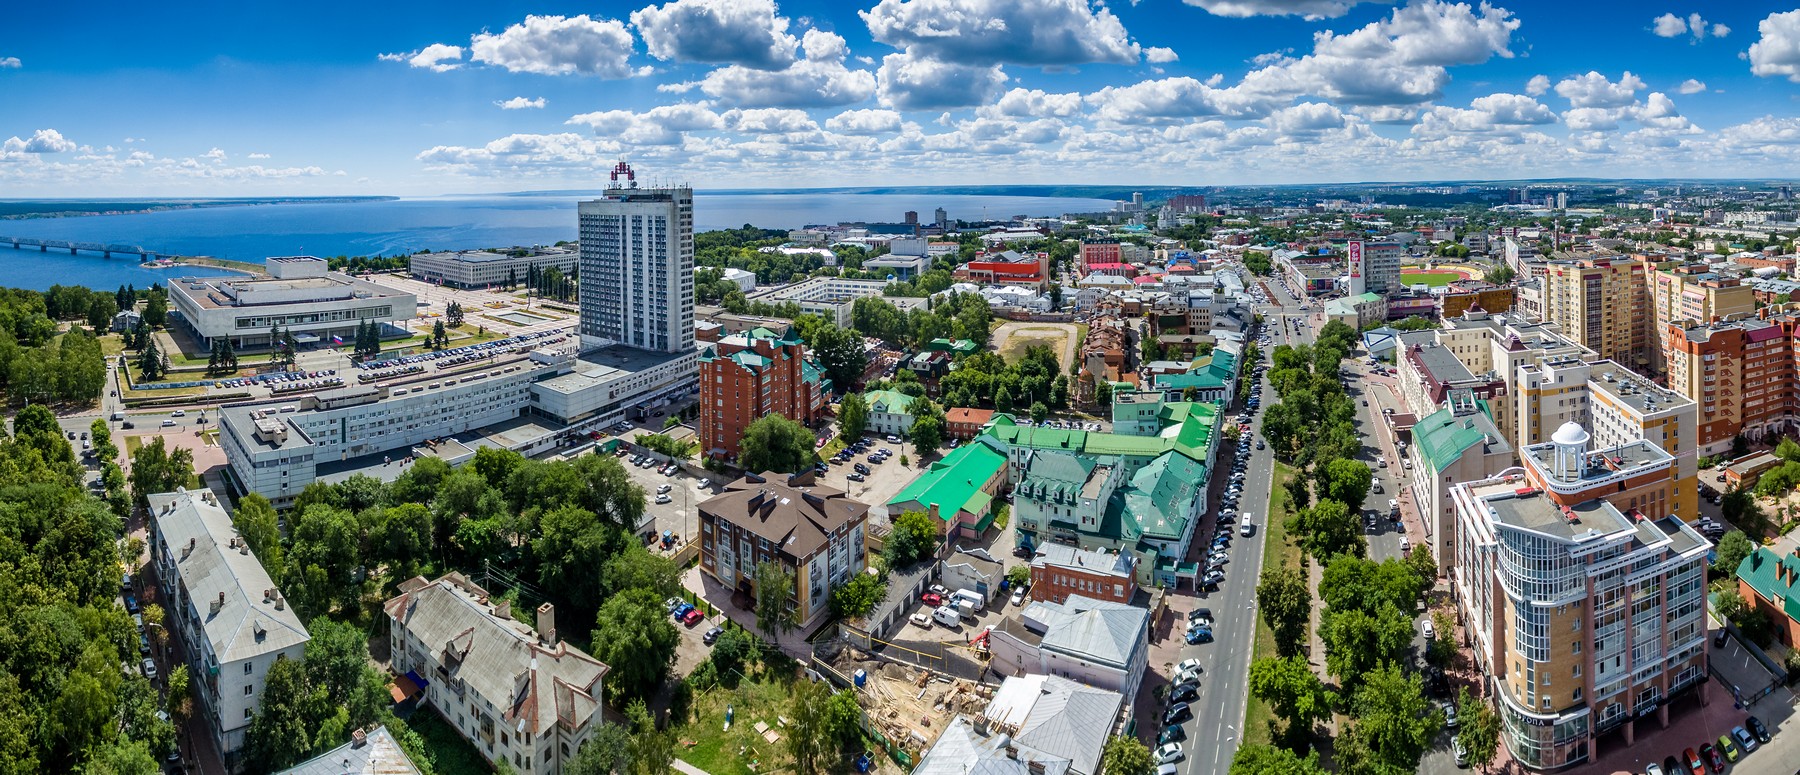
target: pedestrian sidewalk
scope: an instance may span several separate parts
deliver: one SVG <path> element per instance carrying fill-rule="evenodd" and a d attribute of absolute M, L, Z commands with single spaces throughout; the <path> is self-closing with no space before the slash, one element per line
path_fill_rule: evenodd
<path fill-rule="evenodd" d="M 673 769 L 686 775 L 711 775 L 706 771 L 698 768 L 678 758 L 672 760 Z"/>

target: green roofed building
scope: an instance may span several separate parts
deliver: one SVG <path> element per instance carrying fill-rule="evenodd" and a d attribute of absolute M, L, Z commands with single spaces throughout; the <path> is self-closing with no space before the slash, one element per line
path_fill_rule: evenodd
<path fill-rule="evenodd" d="M 976 440 L 990 442 L 1005 455 L 1007 480 L 1012 483 L 1019 544 L 1029 548 L 1044 542 L 1072 544 L 1084 549 L 1106 549 L 1136 554 L 1139 584 L 1161 581 L 1172 586 L 1182 577 L 1192 579 L 1194 567 L 1181 570 L 1179 559 L 1185 557 L 1201 514 L 1208 508 L 1205 487 L 1210 478 L 1219 438 L 1219 406 L 1209 402 L 1164 402 L 1159 392 L 1125 392 L 1115 397 L 1113 433 L 1034 427 L 999 413 Z"/>
<path fill-rule="evenodd" d="M 895 516 L 910 511 L 920 511 L 934 516 L 944 534 L 950 539 L 961 537 L 978 538 L 990 527 L 996 515 L 995 502 L 1006 486 L 1006 457 L 992 438 L 979 437 L 974 441 L 951 451 L 918 476 L 887 503 L 889 516 Z"/>
<path fill-rule="evenodd" d="M 864 392 L 863 397 L 869 408 L 866 427 L 871 432 L 886 435 L 903 436 L 909 432 L 914 419 L 910 412 L 914 398 L 898 391 L 888 390 Z"/>
<path fill-rule="evenodd" d="M 1152 386 L 1168 395 L 1170 400 L 1178 400 L 1189 396 L 1190 389 L 1194 400 L 1227 404 L 1235 397 L 1238 374 L 1237 357 L 1228 351 L 1216 349 L 1212 354 L 1195 359 L 1187 372 L 1176 374 L 1167 374 L 1156 377 Z"/>
<path fill-rule="evenodd" d="M 1447 571 L 1456 563 L 1455 539 L 1456 509 L 1450 492 L 1456 483 L 1485 480 L 1501 474 L 1513 465 L 1514 450 L 1494 423 L 1488 402 L 1473 398 L 1473 392 L 1462 388 L 1448 394 L 1445 407 L 1416 421 L 1412 431 L 1413 443 L 1404 453 L 1413 464 L 1416 474 L 1412 487 L 1432 540 L 1428 542 L 1439 567 Z M 1391 493 L 1388 498 L 1398 498 L 1399 493 Z"/>
<path fill-rule="evenodd" d="M 1736 573 L 1740 595 L 1752 607 L 1765 613 L 1773 624 L 1778 640 L 1790 649 L 1800 648 L 1800 590 L 1795 589 L 1800 577 L 1800 552 L 1781 554 L 1767 547 L 1759 546 L 1737 566 Z"/>

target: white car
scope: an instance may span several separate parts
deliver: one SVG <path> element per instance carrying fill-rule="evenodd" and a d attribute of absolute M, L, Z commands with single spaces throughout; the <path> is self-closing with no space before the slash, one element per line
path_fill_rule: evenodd
<path fill-rule="evenodd" d="M 924 613 L 921 612 L 912 614 L 909 618 L 911 623 L 923 629 L 931 629 L 932 623 L 931 617 Z"/>
<path fill-rule="evenodd" d="M 1021 586 L 1014 589 L 1010 599 L 1010 604 L 1016 606 L 1021 605 L 1025 598 L 1026 591 L 1025 587 Z"/>
<path fill-rule="evenodd" d="M 1435 630 L 1434 625 L 1431 619 L 1427 618 L 1423 620 L 1422 632 L 1427 641 L 1435 639 Z"/>
<path fill-rule="evenodd" d="M 1201 661 L 1196 658 L 1190 658 L 1177 664 L 1175 668 L 1175 674 L 1179 675 L 1191 672 L 1198 672 L 1201 668 Z"/>
<path fill-rule="evenodd" d="M 1186 757 L 1180 742 L 1171 742 L 1157 749 L 1155 755 L 1158 764 L 1170 764 L 1181 761 Z"/>

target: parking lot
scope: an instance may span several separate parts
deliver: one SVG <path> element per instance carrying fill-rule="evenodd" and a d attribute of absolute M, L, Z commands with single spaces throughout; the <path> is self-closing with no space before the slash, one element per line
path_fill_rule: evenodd
<path fill-rule="evenodd" d="M 885 525 L 886 519 L 895 516 L 886 514 L 885 503 L 912 481 L 923 467 L 918 460 L 912 458 L 912 446 L 905 442 L 894 443 L 872 436 L 865 439 L 870 442 L 867 451 L 859 454 L 853 459 L 840 463 L 828 463 L 828 470 L 821 478 L 823 484 L 844 490 L 851 498 L 872 505 L 871 515 L 877 517 Z M 847 479 L 858 463 L 870 470 L 862 482 Z M 869 456 L 884 448 L 892 454 L 883 462 L 875 463 L 869 461 Z M 907 459 L 903 466 L 902 459 L 904 455 Z"/>
<path fill-rule="evenodd" d="M 671 475 L 664 475 L 657 466 L 662 464 L 654 462 L 647 467 L 631 464 L 637 455 L 628 452 L 619 459 L 634 482 L 645 489 L 646 511 L 656 518 L 656 532 L 659 536 L 666 531 L 677 537 L 676 544 L 698 533 L 698 505 L 716 493 L 723 482 L 694 477 L 682 469 Z"/>
<path fill-rule="evenodd" d="M 923 626 L 913 620 L 893 632 L 891 638 L 897 640 L 936 642 L 955 644 L 967 644 L 989 626 L 998 626 L 1001 620 L 1014 613 L 1006 593 L 1002 592 L 986 602 L 984 610 L 977 611 L 973 619 L 962 619 L 954 626 L 948 626 L 932 619 L 934 607 L 922 599 L 914 601 L 908 611 L 909 617 L 922 616 L 929 621 L 929 626 Z"/>

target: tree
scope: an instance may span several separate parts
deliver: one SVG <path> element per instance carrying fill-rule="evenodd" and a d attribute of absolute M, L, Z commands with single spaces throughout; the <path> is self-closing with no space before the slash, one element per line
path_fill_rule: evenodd
<path fill-rule="evenodd" d="M 1410 674 L 1391 664 L 1371 672 L 1353 696 L 1352 705 L 1355 726 L 1359 729 L 1371 752 L 1385 764 L 1409 772 L 1416 771 L 1421 757 L 1437 731 L 1443 728 L 1442 714 L 1424 695 L 1421 675 L 1414 673 Z"/>
<path fill-rule="evenodd" d="M 1718 558 L 1713 567 L 1716 575 L 1727 576 L 1734 574 L 1744 559 L 1754 552 L 1754 547 L 1745 534 L 1737 529 L 1726 533 L 1719 542 L 1716 550 Z"/>
<path fill-rule="evenodd" d="M 173 724 L 179 728 L 184 726 L 192 711 L 192 698 L 190 692 L 190 680 L 186 663 L 181 663 L 170 671 L 167 681 L 168 696 L 167 705 Z"/>
<path fill-rule="evenodd" d="M 1032 404 L 1030 408 L 1030 415 L 1034 423 L 1042 423 L 1049 417 L 1049 408 L 1043 401 L 1037 401 Z"/>
<path fill-rule="evenodd" d="M 1094 394 L 1094 400 L 1097 405 L 1101 407 L 1108 407 L 1112 404 L 1113 391 L 1113 387 L 1110 381 L 1103 379 L 1099 379 L 1096 383 Z"/>
<path fill-rule="evenodd" d="M 436 350 L 440 350 L 447 346 L 448 342 L 448 334 L 443 320 L 439 319 L 434 322 L 432 331 L 428 338 L 431 349 Z"/>
<path fill-rule="evenodd" d="M 1432 612 L 1431 619 L 1434 629 L 1434 636 L 1428 644 L 1426 656 L 1431 664 L 1444 668 L 1450 667 L 1457 653 L 1457 647 L 1455 638 L 1454 621 L 1448 613 L 1440 610 Z"/>
<path fill-rule="evenodd" d="M 1329 610 L 1323 618 L 1319 635 L 1325 646 L 1327 671 L 1347 687 L 1359 686 L 1369 673 L 1385 663 L 1394 663 L 1404 660 L 1415 633 L 1415 625 L 1412 616 L 1402 612 L 1390 602 L 1384 602 L 1373 613 L 1359 609 Z"/>
<path fill-rule="evenodd" d="M 657 591 L 648 589 L 632 589 L 609 597 L 600 607 L 591 640 L 595 657 L 610 666 L 608 686 L 615 698 L 643 698 L 648 696 L 673 664 L 680 635 L 668 617 Z"/>
<path fill-rule="evenodd" d="M 630 732 L 621 724 L 602 724 L 588 740 L 581 745 L 574 757 L 565 764 L 562 771 L 566 775 L 621 775 L 628 771 L 631 740 Z"/>
<path fill-rule="evenodd" d="M 867 362 L 867 351 L 863 338 L 854 331 L 826 324 L 803 334 L 807 342 L 809 351 L 818 361 L 821 368 L 838 391 L 849 391 L 860 381 Z M 823 324 L 824 320 L 813 316 L 804 316 L 816 318 Z"/>
<path fill-rule="evenodd" d="M 1344 458 L 1336 458 L 1318 467 L 1318 483 L 1321 499 L 1330 499 L 1349 505 L 1362 504 L 1365 500 L 1372 485 L 1372 473 L 1368 466 L 1360 461 Z"/>
<path fill-rule="evenodd" d="M 450 327 L 460 328 L 464 322 L 464 311 L 462 305 L 458 302 L 453 301 L 448 304 L 446 308 L 446 317 Z"/>
<path fill-rule="evenodd" d="M 1742 618 L 1749 609 L 1745 600 L 1736 589 L 1732 588 L 1720 593 L 1714 604 L 1714 611 L 1720 616 L 1728 620 L 1736 621 Z"/>
<path fill-rule="evenodd" d="M 1305 639 L 1312 602 L 1306 583 L 1297 570 L 1289 568 L 1272 568 L 1264 570 L 1257 588 L 1257 603 L 1264 621 L 1274 633 L 1278 655 L 1288 658 L 1298 654 Z"/>
<path fill-rule="evenodd" d="M 166 372 L 166 366 L 165 359 L 153 337 L 147 337 L 138 357 L 136 364 L 138 368 L 140 380 L 146 382 L 160 381 Z"/>
<path fill-rule="evenodd" d="M 1311 732 L 1314 725 L 1330 717 L 1333 697 L 1302 656 L 1256 659 L 1250 666 L 1248 680 L 1250 694 L 1266 702 L 1287 725 L 1287 740 L 1304 740 Z"/>
<path fill-rule="evenodd" d="M 796 680 L 790 688 L 787 712 L 787 732 L 786 747 L 794 762 L 794 770 L 802 775 L 812 775 L 824 770 L 835 749 L 826 721 L 826 711 L 831 692 L 822 681 Z"/>
<path fill-rule="evenodd" d="M 795 591 L 795 574 L 780 563 L 773 561 L 765 561 L 756 565 L 754 572 L 755 596 L 755 609 L 758 627 L 766 634 L 772 637 L 779 631 L 785 633 L 798 624 L 797 612 L 788 605 Z"/>
<path fill-rule="evenodd" d="M 668 557 L 652 553 L 641 544 L 634 542 L 607 560 L 601 575 L 606 589 L 615 594 L 635 589 L 649 590 L 660 598 L 676 595 L 680 588 L 680 577 L 682 569 Z"/>
<path fill-rule="evenodd" d="M 149 293 L 145 307 L 142 313 L 143 322 L 153 328 L 163 328 L 167 322 L 167 299 L 166 292 L 158 286 L 153 285 Z"/>
<path fill-rule="evenodd" d="M 860 394 L 850 393 L 840 401 L 837 413 L 839 437 L 847 443 L 853 442 L 861 436 L 866 429 L 869 409 L 867 403 Z"/>
<path fill-rule="evenodd" d="M 186 486 L 193 476 L 193 453 L 185 448 L 168 449 L 163 438 L 157 436 L 147 444 L 142 445 L 132 454 L 131 487 L 138 506 L 146 505 L 148 494 L 172 492 L 178 487 Z"/>
<path fill-rule="evenodd" d="M 756 653 L 757 646 L 754 636 L 738 628 L 728 627 L 720 635 L 714 644 L 710 659 L 720 674 L 727 674 L 739 668 L 745 660 Z"/>
<path fill-rule="evenodd" d="M 633 731 L 628 758 L 630 775 L 664 775 L 673 770 L 672 765 L 674 758 L 674 739 L 672 733 L 657 729 L 642 699 L 632 701 L 626 710 L 626 716 Z"/>
<path fill-rule="evenodd" d="M 771 414 L 758 418 L 747 427 L 740 442 L 739 465 L 749 472 L 795 473 L 809 468 L 814 463 L 814 436 L 804 425 L 782 416 Z"/>
<path fill-rule="evenodd" d="M 1116 735 L 1109 738 L 1103 750 L 1101 760 L 1101 772 L 1105 775 L 1149 775 L 1155 770 L 1155 762 L 1149 749 L 1136 738 Z"/>
<path fill-rule="evenodd" d="M 249 758 L 265 771 L 279 771 L 301 761 L 310 750 L 315 730 L 314 721 L 327 715 L 328 703 L 323 691 L 315 691 L 307 686 L 302 661 L 291 660 L 275 660 L 265 674 L 257 711 L 245 735 Z"/>
<path fill-rule="evenodd" d="M 864 572 L 857 574 L 846 583 L 833 589 L 830 602 L 832 613 L 838 616 L 851 619 L 860 619 L 868 615 L 886 597 L 887 585 L 879 576 Z"/>
<path fill-rule="evenodd" d="M 1288 749 L 1269 745 L 1250 744 L 1239 747 L 1234 755 L 1229 771 L 1231 775 L 1326 775 L 1326 770 L 1319 764 L 1317 752 L 1311 752 L 1305 759 Z"/>
<path fill-rule="evenodd" d="M 922 458 L 929 453 L 936 452 L 942 443 L 945 431 L 944 420 L 936 416 L 928 416 L 915 419 L 908 433 L 910 439 L 914 446 L 915 454 Z"/>
<path fill-rule="evenodd" d="M 1500 721 L 1496 713 L 1488 703 L 1472 695 L 1464 686 L 1459 691 L 1457 707 L 1459 724 L 1456 739 L 1461 742 L 1470 759 L 1485 773 L 1498 751 L 1500 730 Z"/>
<path fill-rule="evenodd" d="M 1291 520 L 1292 530 L 1299 538 L 1299 542 L 1313 558 L 1322 561 L 1339 554 L 1363 555 L 1366 549 L 1358 519 L 1343 502 L 1327 499 L 1300 511 Z"/>
<path fill-rule="evenodd" d="M 939 543 L 939 531 L 929 514 L 919 511 L 907 511 L 893 521 L 893 526 L 883 550 L 883 554 L 889 568 L 899 568 L 933 555 Z"/>

